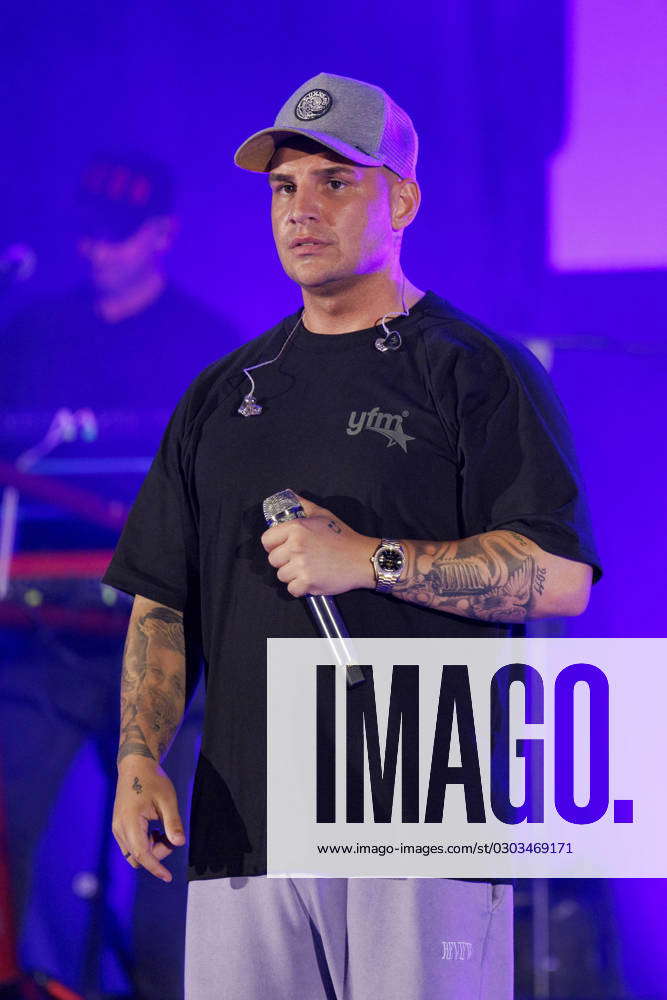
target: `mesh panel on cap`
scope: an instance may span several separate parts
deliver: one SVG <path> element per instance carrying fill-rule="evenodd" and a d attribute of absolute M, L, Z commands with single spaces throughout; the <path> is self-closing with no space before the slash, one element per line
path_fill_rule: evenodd
<path fill-rule="evenodd" d="M 412 121 L 405 111 L 397 105 L 387 95 L 387 118 L 379 152 L 385 164 L 397 173 L 403 178 L 415 179 L 418 147 L 417 137 Z"/>

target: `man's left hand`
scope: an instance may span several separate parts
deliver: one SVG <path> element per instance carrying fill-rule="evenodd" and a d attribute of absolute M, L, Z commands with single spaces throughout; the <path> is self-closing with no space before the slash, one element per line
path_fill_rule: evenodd
<path fill-rule="evenodd" d="M 261 537 L 262 544 L 268 554 L 269 563 L 277 570 L 277 578 L 284 583 L 292 596 L 301 597 L 307 594 L 332 596 L 359 588 L 375 589 L 375 576 L 370 558 L 381 540 L 357 533 L 331 512 L 299 496 L 299 500 L 307 516 L 270 527 Z"/>

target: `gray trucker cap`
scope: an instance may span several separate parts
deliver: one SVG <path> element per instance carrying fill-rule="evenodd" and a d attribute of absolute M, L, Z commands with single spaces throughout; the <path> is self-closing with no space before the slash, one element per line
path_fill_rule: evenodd
<path fill-rule="evenodd" d="M 280 110 L 272 127 L 257 132 L 244 142 L 235 153 L 234 161 L 239 167 L 256 172 L 268 172 L 271 159 L 277 147 L 292 134 L 308 137 L 354 162 L 366 166 L 386 166 L 402 178 L 415 179 L 418 148 L 418 138 L 410 117 L 379 87 L 350 78 L 325 73 L 321 73 L 303 84 L 286 102 Z"/>

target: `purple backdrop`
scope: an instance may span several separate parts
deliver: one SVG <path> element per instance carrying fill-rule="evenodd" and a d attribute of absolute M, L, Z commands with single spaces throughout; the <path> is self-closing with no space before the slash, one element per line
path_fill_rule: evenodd
<path fill-rule="evenodd" d="M 0 247 L 18 239 L 35 246 L 40 264 L 26 293 L 61 288 L 77 280 L 79 266 L 72 247 L 71 195 L 79 168 L 98 147 L 141 147 L 169 161 L 178 179 L 183 230 L 172 258 L 172 271 L 186 287 L 229 316 L 235 329 L 219 354 L 272 324 L 298 304 L 298 293 L 281 272 L 271 241 L 266 181 L 233 168 L 232 151 L 249 133 L 271 122 L 283 99 L 302 81 L 322 70 L 368 79 L 385 87 L 412 115 L 421 137 L 422 212 L 406 242 L 405 269 L 418 286 L 431 288 L 505 333 L 544 340 L 553 354 L 552 374 L 571 418 L 586 479 L 605 572 L 584 617 L 567 623 L 567 635 L 664 635 L 660 572 L 667 559 L 662 425 L 667 381 L 666 325 L 667 255 L 656 198 L 664 197 L 665 113 L 656 100 L 666 71 L 656 46 L 665 18 L 664 4 L 639 0 L 631 6 L 594 0 L 537 4 L 528 0 L 447 0 L 440 4 L 367 3 L 362 5 L 308 3 L 241 5 L 118 0 L 112 5 L 42 2 L 5 9 L 1 31 L 5 101 L 13 116 L 3 126 L 3 203 L 0 218 Z M 667 981 L 667 962 L 658 946 L 664 934 L 664 882 L 631 880 L 615 884 L 627 982 L 632 995 L 658 996 L 655 983 Z"/>

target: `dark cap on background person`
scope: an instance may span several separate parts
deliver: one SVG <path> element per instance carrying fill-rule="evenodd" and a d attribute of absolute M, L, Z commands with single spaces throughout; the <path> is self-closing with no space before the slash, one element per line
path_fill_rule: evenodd
<path fill-rule="evenodd" d="M 157 159 L 141 154 L 100 153 L 91 160 L 81 175 L 76 197 L 78 233 L 82 235 L 117 241 L 125 240 L 135 233 L 146 220 L 158 216 L 167 216 L 173 214 L 173 181 L 169 168 Z"/>
<path fill-rule="evenodd" d="M 358 164 L 365 166 L 386 166 L 402 178 L 415 180 L 418 149 L 418 138 L 410 117 L 380 87 L 350 78 L 325 73 L 321 73 L 307 81 L 288 99 L 278 113 L 273 126 L 255 133 L 240 146 L 234 157 L 235 164 L 250 171 L 267 172 L 276 149 L 294 135 L 304 136 Z"/>

